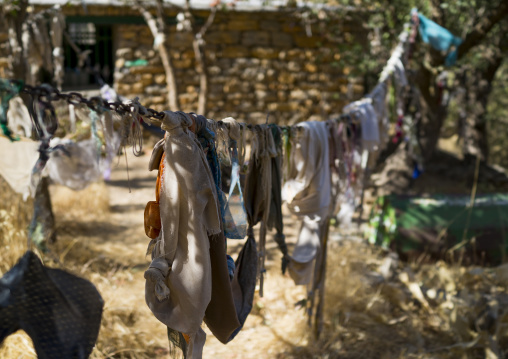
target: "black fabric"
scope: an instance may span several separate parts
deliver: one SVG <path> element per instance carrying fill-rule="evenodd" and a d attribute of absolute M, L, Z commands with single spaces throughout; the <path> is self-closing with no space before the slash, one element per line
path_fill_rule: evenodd
<path fill-rule="evenodd" d="M 246 210 L 249 227 L 253 227 L 263 219 L 263 215 L 266 208 L 266 191 L 271 190 L 268 188 L 264 188 L 261 183 L 263 176 L 262 162 L 258 158 L 257 151 L 253 151 L 250 158 L 245 181 L 244 196 L 245 210 Z M 261 137 L 262 135 L 261 128 L 256 127 L 253 133 L 253 136 Z M 259 138 L 258 143 L 262 142 Z"/>
<path fill-rule="evenodd" d="M 237 312 L 237 316 L 241 326 L 234 331 L 228 341 L 232 341 L 242 328 L 248 316 L 252 309 L 257 277 L 257 260 L 258 256 L 257 252 L 256 243 L 252 234 L 252 230 L 249 230 L 248 238 L 239 254 L 235 264 L 236 268 L 234 278 L 231 284 L 235 306 Z"/>
<path fill-rule="evenodd" d="M 6 273 L 0 280 L 0 343 L 8 336 L 20 329 L 24 330 L 32 340 L 39 359 L 72 358 L 88 358 L 96 342 L 100 326 L 103 306 L 103 300 L 94 285 L 88 281 L 58 269 L 46 268 L 32 251 L 28 251 L 11 270 Z"/>
<path fill-rule="evenodd" d="M 271 197 L 270 209 L 267 224 L 268 228 L 271 230 L 275 228 L 276 232 L 274 238 L 282 254 L 283 254 L 281 266 L 282 273 L 285 274 L 289 259 L 288 251 L 283 232 L 283 225 L 282 202 L 281 194 L 282 188 L 282 153 L 281 149 L 282 145 L 282 134 L 280 128 L 275 125 L 270 125 L 275 145 L 278 151 L 279 155 L 271 159 L 272 170 Z"/>

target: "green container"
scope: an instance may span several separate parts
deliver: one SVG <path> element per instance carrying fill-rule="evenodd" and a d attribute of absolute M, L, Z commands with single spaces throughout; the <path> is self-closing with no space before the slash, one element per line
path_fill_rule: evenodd
<path fill-rule="evenodd" d="M 473 206 L 470 206 L 471 200 L 470 196 L 442 195 L 435 195 L 428 197 L 417 197 L 394 195 L 379 197 L 373 207 L 370 218 L 370 224 L 367 235 L 370 242 L 396 250 L 404 258 L 415 258 L 425 253 L 433 257 L 454 260 L 464 260 L 468 262 L 498 264 L 503 262 L 508 250 L 508 194 L 477 195 Z"/>

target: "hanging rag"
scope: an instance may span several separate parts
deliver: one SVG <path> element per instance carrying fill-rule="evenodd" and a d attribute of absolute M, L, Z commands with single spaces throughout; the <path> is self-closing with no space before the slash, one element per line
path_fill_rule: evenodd
<path fill-rule="evenodd" d="M 95 141 L 91 139 L 75 142 L 69 139 L 53 138 L 50 142 L 50 147 L 54 148 L 58 146 L 63 150 L 59 151 L 51 151 L 49 160 L 46 165 L 47 173 L 53 182 L 65 186 L 74 190 L 82 190 L 92 183 L 101 180 L 102 176 L 100 163 L 96 162 L 96 152 Z"/>
<path fill-rule="evenodd" d="M 18 96 L 13 98 L 9 101 L 9 108 L 7 114 L 8 122 L 10 127 L 15 135 L 22 137 L 30 138 L 32 134 L 32 125 L 29 112 L 27 108 L 22 99 Z"/>
<path fill-rule="evenodd" d="M 35 193 L 35 188 L 31 186 L 31 172 L 39 157 L 39 142 L 33 141 L 26 139 L 20 141 L 12 142 L 6 137 L 0 136 L 0 147 L 2 150 L 2 154 L 0 157 L 0 174 L 15 192 L 22 194 L 24 201 L 30 196 L 33 197 Z"/>
<path fill-rule="evenodd" d="M 32 340 L 38 359 L 69 358 L 88 358 L 92 351 L 98 336 L 104 302 L 94 285 L 88 281 L 59 269 L 45 267 L 33 252 L 29 251 L 0 279 L 0 344 L 11 334 L 21 329 L 25 331 Z"/>
<path fill-rule="evenodd" d="M 231 164 L 231 182 L 226 207 L 225 219 L 224 224 L 226 237 L 230 239 L 244 239 L 247 233 L 247 215 L 245 209 L 243 195 L 240 183 L 240 169 L 237 145 L 238 147 L 238 141 L 241 140 L 240 126 L 234 118 L 227 118 L 222 121 L 226 123 L 229 129 L 229 148 L 228 148 Z"/>
<path fill-rule="evenodd" d="M 379 136 L 379 149 L 382 150 L 386 147 L 389 137 L 390 124 L 387 111 L 387 82 L 380 82 L 376 86 L 366 97 L 371 99 L 373 109 L 374 109 L 378 122 Z"/>
<path fill-rule="evenodd" d="M 218 197 L 221 219 L 224 229 L 225 235 L 225 242 L 227 237 L 227 228 L 231 228 L 232 225 L 230 224 L 231 218 L 226 218 L 227 206 L 227 202 L 225 194 L 221 188 L 221 173 L 219 157 L 217 153 L 215 137 L 216 139 L 216 135 L 208 126 L 209 122 L 203 115 L 190 114 L 193 125 L 199 116 L 199 128 L 196 134 L 204 152 L 210 169 L 212 173 L 216 191 Z M 234 260 L 227 254 L 226 257 L 230 279 L 234 277 L 235 265 Z M 227 247 L 227 243 L 225 243 L 225 247 Z"/>
<path fill-rule="evenodd" d="M 447 53 L 445 61 L 445 66 L 453 66 L 457 59 L 457 51 L 463 40 L 459 37 L 454 36 L 450 31 L 424 16 L 423 14 L 418 13 L 419 25 L 419 31 L 423 41 L 430 44 L 434 49 Z M 451 51 L 449 50 L 453 47 L 455 48 Z"/>
<path fill-rule="evenodd" d="M 239 326 L 234 305 L 227 268 L 225 248 L 225 241 L 221 224 L 219 204 L 213 176 L 204 153 L 194 134 L 188 129 L 192 124 L 191 118 L 182 113 L 174 113 L 167 111 L 161 127 L 166 131 L 164 169 L 161 188 L 160 209 L 162 228 L 152 251 L 152 262 L 146 273 L 145 299 L 154 316 L 171 330 L 183 333 L 189 337 L 186 355 L 190 358 L 201 358 L 206 336 L 200 325 L 204 320 L 214 335 L 224 344 Z"/>
<path fill-rule="evenodd" d="M 288 270 L 290 275 L 297 285 L 305 285 L 310 283 L 313 273 L 314 260 L 320 255 L 320 251 L 323 231 L 330 210 L 331 200 L 331 185 L 329 159 L 328 128 L 325 122 L 304 122 L 297 125 L 299 129 L 293 138 L 292 151 L 290 158 L 290 166 L 291 170 L 282 190 L 282 199 L 287 202 L 289 210 L 303 219 L 297 243 L 289 261 Z"/>
<path fill-rule="evenodd" d="M 277 244 L 279 249 L 283 255 L 281 265 L 282 274 L 285 274 L 289 259 L 288 251 L 283 230 L 282 199 L 281 195 L 282 185 L 282 163 L 283 159 L 282 144 L 282 132 L 279 126 L 272 124 L 269 127 L 272 133 L 275 147 L 277 152 L 277 156 L 271 158 L 271 172 L 272 176 L 271 189 L 271 198 L 269 214 L 267 225 L 270 230 L 275 229 L 276 233 L 273 238 Z"/>
<path fill-rule="evenodd" d="M 344 107 L 343 111 L 348 114 L 353 118 L 360 120 L 361 126 L 362 147 L 368 151 L 376 151 L 380 143 L 380 135 L 378 119 L 370 98 L 366 98 L 354 102 Z"/>
<path fill-rule="evenodd" d="M 260 280 L 260 296 L 263 296 L 263 287 L 265 250 L 267 223 L 270 209 L 271 201 L 272 166 L 271 159 L 277 156 L 277 152 L 274 141 L 271 129 L 265 125 L 258 125 L 254 127 L 251 148 L 251 156 L 249 162 L 245 183 L 245 207 L 249 224 L 248 236 L 253 238 L 253 228 L 257 223 L 261 222 L 258 255 L 259 259 L 258 264 L 258 269 Z"/>

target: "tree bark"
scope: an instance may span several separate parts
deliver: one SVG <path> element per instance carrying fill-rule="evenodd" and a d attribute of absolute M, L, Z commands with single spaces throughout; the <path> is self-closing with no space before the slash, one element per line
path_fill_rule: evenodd
<path fill-rule="evenodd" d="M 490 61 L 488 65 L 483 68 L 473 68 L 468 70 L 464 77 L 465 87 L 465 97 L 466 114 L 463 126 L 463 154 L 465 159 L 470 161 L 478 155 L 482 161 L 488 162 L 488 158 L 489 150 L 487 138 L 487 123 L 486 119 L 488 98 L 492 90 L 492 82 L 498 69 L 503 61 L 503 55 L 500 51 L 497 56 Z"/>
<path fill-rule="evenodd" d="M 157 16 L 155 19 L 148 9 L 143 6 L 140 1 L 136 1 L 135 7 L 141 14 L 149 27 L 154 38 L 155 45 L 154 46 L 158 52 L 163 65 L 166 77 L 168 104 L 170 110 L 175 111 L 179 110 L 179 106 L 177 84 L 171 57 L 169 45 L 167 41 L 167 34 L 162 0 L 156 0 L 157 12 Z"/>
<path fill-rule="evenodd" d="M 200 114 L 206 114 L 208 91 L 208 74 L 206 60 L 204 53 L 204 36 L 209 27 L 213 24 L 217 10 L 217 6 L 213 6 L 208 17 L 206 22 L 198 32 L 196 29 L 194 21 L 192 21 L 193 31 L 194 35 L 193 40 L 193 47 L 196 63 L 196 70 L 199 76 L 200 82 L 198 101 L 198 107 L 197 112 Z M 189 0 L 186 0 L 186 7 L 191 19 Z"/>

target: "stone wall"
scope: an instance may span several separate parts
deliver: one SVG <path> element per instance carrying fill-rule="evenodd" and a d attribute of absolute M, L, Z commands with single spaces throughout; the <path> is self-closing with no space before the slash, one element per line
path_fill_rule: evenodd
<path fill-rule="evenodd" d="M 206 115 L 210 118 L 220 119 L 229 116 L 251 123 L 264 122 L 269 111 L 270 121 L 285 124 L 293 123 L 311 118 L 321 119 L 340 112 L 346 103 L 361 96 L 364 91 L 360 81 L 350 76 L 351 66 L 343 62 L 343 55 L 359 44 L 367 45 L 367 32 L 362 26 L 361 14 L 347 14 L 339 23 L 313 24 L 309 36 L 299 17 L 289 10 L 249 11 L 220 10 L 205 36 L 205 54 L 208 65 L 209 81 L 208 107 Z M 125 23 L 114 25 L 115 61 L 114 86 L 118 93 L 129 98 L 138 96 L 142 104 L 157 110 L 167 109 L 167 95 L 165 73 L 159 56 L 153 48 L 153 38 L 147 26 Z M 199 77 L 195 69 L 195 62 L 191 34 L 178 32 L 175 25 L 169 27 L 169 40 L 178 86 L 180 110 L 196 112 L 199 87 Z M 139 16 L 133 9 L 126 7 L 87 6 L 87 15 L 116 16 Z M 84 10 L 79 6 L 66 6 L 63 11 L 70 16 L 82 15 Z M 325 36 L 328 25 L 339 29 L 341 39 Z M 204 20 L 208 15 L 208 11 L 200 10 L 194 14 Z M 146 65 L 131 66 L 134 60 L 146 60 Z M 168 13 L 169 16 L 175 16 L 176 12 Z M 0 77 L 2 62 L 0 58 Z"/>
<path fill-rule="evenodd" d="M 280 123 L 295 123 L 315 115 L 320 118 L 339 113 L 348 100 L 347 93 L 354 98 L 359 98 L 364 88 L 348 76 L 351 69 L 341 62 L 342 51 L 347 51 L 347 46 L 339 46 L 318 35 L 308 36 L 298 20 L 288 12 L 263 11 L 242 13 L 230 11 L 218 13 L 214 23 L 207 32 L 205 38 L 206 44 L 205 55 L 208 63 L 209 87 L 207 116 L 217 119 L 230 116 L 252 123 L 265 121 L 267 112 L 271 112 L 271 120 Z M 153 39 L 146 25 L 119 25 L 116 30 L 117 42 L 115 73 L 115 87 L 120 94 L 128 97 L 139 96 L 142 102 L 158 110 L 166 109 L 167 97 L 164 71 L 159 56 L 152 48 Z M 173 26 L 169 39 L 171 46 L 173 63 L 176 73 L 181 110 L 196 111 L 199 86 L 199 78 L 195 70 L 195 65 L 191 34 L 177 33 Z M 343 25 L 344 31 L 349 31 L 351 43 L 365 42 L 367 33 L 361 27 L 360 22 L 350 23 Z M 148 60 L 147 66 L 125 67 L 127 62 L 140 59 Z M 201 16 L 206 17 L 207 13 L 201 12 Z"/>

